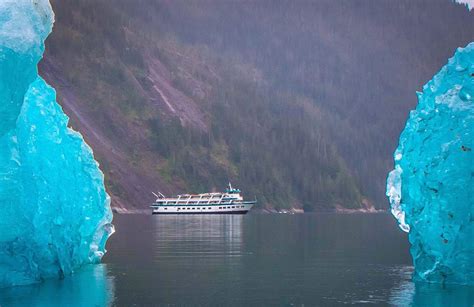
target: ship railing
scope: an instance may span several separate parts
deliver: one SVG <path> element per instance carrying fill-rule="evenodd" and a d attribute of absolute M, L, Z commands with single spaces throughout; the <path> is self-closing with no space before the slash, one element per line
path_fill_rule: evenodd
<path fill-rule="evenodd" d="M 218 200 L 209 203 L 207 202 L 200 202 L 194 201 L 187 203 L 179 203 L 175 200 L 170 200 L 162 202 L 157 202 L 152 206 L 180 206 L 195 205 L 199 205 L 203 206 L 211 204 L 212 205 L 229 205 L 239 203 L 241 202 L 236 202 L 231 200 L 221 201 L 216 201 Z"/>
<path fill-rule="evenodd" d="M 164 198 L 162 199 L 166 198 L 161 192 L 157 192 L 159 193 L 157 194 L 153 192 L 152 193 L 157 199 L 161 199 Z"/>

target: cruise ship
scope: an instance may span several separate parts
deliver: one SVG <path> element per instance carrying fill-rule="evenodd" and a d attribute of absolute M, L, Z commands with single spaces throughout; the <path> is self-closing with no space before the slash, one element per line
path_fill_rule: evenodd
<path fill-rule="evenodd" d="M 158 194 L 152 193 L 158 198 L 151 206 L 153 214 L 245 214 L 256 204 L 256 200 L 250 201 L 244 201 L 240 190 L 233 188 L 230 182 L 225 192 L 194 194 L 183 194 L 176 197 L 168 198 L 158 192 Z"/>

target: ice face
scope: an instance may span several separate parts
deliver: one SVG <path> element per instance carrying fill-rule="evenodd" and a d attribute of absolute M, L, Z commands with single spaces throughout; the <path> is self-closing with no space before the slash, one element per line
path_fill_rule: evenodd
<path fill-rule="evenodd" d="M 53 22 L 53 13 L 48 0 L 2 0 L 0 4 L 0 287 L 29 284 L 50 277 L 59 277 L 72 272 L 84 264 L 98 262 L 104 254 L 106 240 L 113 231 L 110 200 L 104 189 L 103 177 L 90 149 L 80 135 L 67 127 L 68 119 L 56 101 L 56 92 L 37 74 L 37 65 L 44 50 L 44 41 L 51 30 Z"/>
<path fill-rule="evenodd" d="M 457 3 L 466 5 L 469 10 L 472 10 L 474 7 L 474 0 L 455 0 L 456 3 L 457 1 Z"/>
<path fill-rule="evenodd" d="M 463 48 L 458 48 L 455 54 L 434 78 L 423 87 L 423 93 L 418 93 L 418 105 L 416 110 L 411 111 L 404 130 L 400 137 L 399 146 L 394 154 L 395 168 L 389 175 L 387 181 L 387 195 L 390 201 L 393 215 L 398 219 L 401 228 L 408 232 L 415 269 L 414 279 L 436 283 L 474 284 L 474 42 Z"/>
<path fill-rule="evenodd" d="M 4 134 L 13 127 L 23 102 L 23 97 L 29 86 L 37 77 L 37 64 L 41 57 L 44 50 L 44 41 L 50 32 L 52 27 L 54 17 L 50 5 L 48 1 L 29 0 L 2 0 L 0 3 L 0 103 L 0 136 Z"/>

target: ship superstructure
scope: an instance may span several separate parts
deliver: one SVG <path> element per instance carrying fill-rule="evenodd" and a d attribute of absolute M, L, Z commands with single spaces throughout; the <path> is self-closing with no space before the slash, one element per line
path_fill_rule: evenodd
<path fill-rule="evenodd" d="M 175 197 L 168 198 L 159 192 L 158 194 L 153 193 L 157 198 L 155 202 L 151 205 L 154 214 L 245 214 L 251 209 L 256 202 L 256 200 L 250 201 L 245 201 L 241 195 L 240 189 L 236 189 L 229 183 L 228 188 L 223 192 L 196 194 L 182 194 Z"/>

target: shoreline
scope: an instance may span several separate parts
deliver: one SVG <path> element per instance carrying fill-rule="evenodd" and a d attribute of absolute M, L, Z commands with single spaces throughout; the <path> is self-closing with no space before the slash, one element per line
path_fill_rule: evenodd
<path fill-rule="evenodd" d="M 377 209 L 373 208 L 369 209 L 345 209 L 339 208 L 332 210 L 319 210 L 307 212 L 301 209 L 291 209 L 278 211 L 274 209 L 263 209 L 262 208 L 250 210 L 248 214 L 310 214 L 326 214 L 330 213 L 341 214 L 372 214 L 389 213 L 388 209 Z M 127 209 L 120 207 L 112 207 L 113 214 L 124 215 L 139 215 L 143 214 L 148 215 L 152 215 L 152 209 Z"/>

